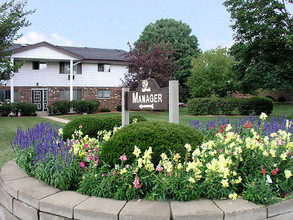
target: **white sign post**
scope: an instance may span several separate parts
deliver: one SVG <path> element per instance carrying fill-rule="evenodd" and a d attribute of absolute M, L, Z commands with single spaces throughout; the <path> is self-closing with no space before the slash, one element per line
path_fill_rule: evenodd
<path fill-rule="evenodd" d="M 129 125 L 129 110 L 127 110 L 125 109 L 126 105 L 126 99 L 125 101 L 126 95 L 126 93 L 129 92 L 129 88 L 122 88 L 122 127 Z"/>
<path fill-rule="evenodd" d="M 178 80 L 171 80 L 173 81 L 169 81 L 169 121 L 170 123 L 174 123 L 179 124 L 179 85 Z"/>

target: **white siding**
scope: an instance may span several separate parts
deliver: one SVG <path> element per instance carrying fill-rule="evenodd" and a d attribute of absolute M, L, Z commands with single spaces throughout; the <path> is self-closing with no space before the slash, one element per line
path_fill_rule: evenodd
<path fill-rule="evenodd" d="M 69 86 L 68 74 L 59 74 L 59 62 L 47 62 L 47 69 L 43 70 L 32 70 L 32 62 L 28 61 L 21 67 L 18 73 L 14 73 L 14 86 L 36 86 L 37 82 L 40 86 Z M 117 87 L 121 86 L 121 80 L 119 79 L 124 78 L 125 71 L 127 71 L 126 66 L 114 64 L 111 64 L 111 72 L 97 72 L 97 64 L 86 64 L 82 63 L 82 75 L 75 75 L 75 79 L 73 81 L 73 86 L 84 87 Z M 8 81 L 8 86 L 10 85 Z"/>
<path fill-rule="evenodd" d="M 40 46 L 42 47 L 35 48 L 17 53 L 16 53 L 11 56 L 16 58 L 31 59 L 37 59 L 35 60 L 43 59 L 47 59 L 64 60 L 68 60 L 72 59 L 76 60 L 76 58 L 70 56 L 57 51 L 52 49 L 45 46 Z"/>

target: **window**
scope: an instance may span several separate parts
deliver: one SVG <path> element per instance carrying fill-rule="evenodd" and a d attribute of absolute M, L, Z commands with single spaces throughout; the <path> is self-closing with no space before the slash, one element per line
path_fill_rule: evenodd
<path fill-rule="evenodd" d="M 32 69 L 35 70 L 39 70 L 40 66 L 40 62 L 36 61 L 33 61 L 32 64 Z"/>
<path fill-rule="evenodd" d="M 59 73 L 62 74 L 70 74 L 70 63 L 68 62 L 60 62 L 59 65 Z M 82 64 L 80 63 L 78 64 L 73 66 L 73 74 L 82 74 Z"/>
<path fill-rule="evenodd" d="M 98 90 L 98 98 L 101 99 L 110 99 L 111 93 L 111 91 L 109 90 L 104 89 L 106 90 Z"/>
<path fill-rule="evenodd" d="M 3 102 L 5 102 L 8 98 L 10 101 L 10 90 L 0 90 L 0 101 Z"/>
<path fill-rule="evenodd" d="M 61 90 L 60 93 L 60 100 L 70 100 L 70 90 L 68 89 L 64 89 L 66 90 Z M 80 89 L 74 89 L 73 92 L 73 100 L 81 100 L 82 98 L 82 90 Z"/>
<path fill-rule="evenodd" d="M 110 68 L 111 69 L 109 64 L 98 64 L 98 72 L 110 72 Z"/>
<path fill-rule="evenodd" d="M 32 69 L 35 70 L 43 70 L 47 69 L 47 63 L 44 62 L 34 61 L 32 63 Z"/>

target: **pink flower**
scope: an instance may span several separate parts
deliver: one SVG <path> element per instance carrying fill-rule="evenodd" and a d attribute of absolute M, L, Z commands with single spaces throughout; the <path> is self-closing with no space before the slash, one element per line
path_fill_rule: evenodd
<path fill-rule="evenodd" d="M 79 129 L 82 129 L 84 127 L 81 125 L 80 124 Z"/>
<path fill-rule="evenodd" d="M 98 148 L 94 148 L 94 151 L 98 151 Z"/>
<path fill-rule="evenodd" d="M 105 177 L 106 175 L 106 173 L 104 173 L 103 172 L 102 177 Z"/>
<path fill-rule="evenodd" d="M 142 187 L 142 185 L 140 185 L 139 178 L 140 177 L 135 177 L 135 179 L 133 183 L 134 187 L 138 189 Z"/>
<path fill-rule="evenodd" d="M 96 160 L 95 163 L 98 164 L 99 162 L 99 160 Z"/>
<path fill-rule="evenodd" d="M 136 175 L 136 171 L 134 169 L 132 173 L 134 175 Z"/>
<path fill-rule="evenodd" d="M 119 159 L 122 161 L 127 161 L 127 156 L 126 155 L 122 155 L 122 157 L 121 155 Z"/>
<path fill-rule="evenodd" d="M 130 167 L 127 163 L 126 168 L 128 169 Z"/>
<path fill-rule="evenodd" d="M 156 168 L 157 172 L 158 170 L 159 172 L 164 170 L 164 168 L 158 165 Z"/>
<path fill-rule="evenodd" d="M 84 162 L 80 162 L 81 168 L 84 169 L 85 169 L 85 163 Z"/>
<path fill-rule="evenodd" d="M 86 145 L 83 147 L 88 148 L 88 144 L 84 144 Z"/>

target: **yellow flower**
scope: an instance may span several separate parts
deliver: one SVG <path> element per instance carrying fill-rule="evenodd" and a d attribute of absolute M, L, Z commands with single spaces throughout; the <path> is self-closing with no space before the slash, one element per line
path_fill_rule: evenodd
<path fill-rule="evenodd" d="M 192 147 L 191 146 L 190 144 L 185 144 L 184 148 L 185 147 L 188 153 L 189 152 L 190 152 Z"/>
<path fill-rule="evenodd" d="M 197 148 L 197 150 L 196 148 L 192 154 L 193 159 L 195 156 L 199 156 L 201 153 L 199 148 Z"/>
<path fill-rule="evenodd" d="M 269 156 L 269 153 L 265 150 L 263 153 L 264 156 L 267 157 Z"/>
<path fill-rule="evenodd" d="M 139 157 L 139 156 L 141 152 L 141 151 L 136 145 L 134 148 L 133 154 L 137 157 Z"/>
<path fill-rule="evenodd" d="M 58 131 L 58 135 L 60 136 L 63 135 L 63 129 L 61 127 Z"/>
<path fill-rule="evenodd" d="M 164 153 L 163 153 L 159 156 L 161 156 L 162 160 L 167 160 L 168 158 L 166 154 Z"/>
<path fill-rule="evenodd" d="M 237 194 L 235 193 L 231 194 L 230 193 L 228 197 L 231 199 L 236 200 L 237 196 Z"/>
<path fill-rule="evenodd" d="M 143 162 L 142 158 L 139 158 L 137 161 L 139 169 L 140 168 L 142 168 Z"/>
<path fill-rule="evenodd" d="M 225 179 L 221 181 L 222 186 L 225 188 L 229 187 L 229 184 L 227 179 Z"/>
<path fill-rule="evenodd" d="M 287 156 L 286 152 L 284 152 L 284 153 L 280 155 L 280 157 L 282 160 L 286 160 Z"/>
<path fill-rule="evenodd" d="M 288 179 L 292 176 L 292 172 L 290 170 L 286 170 L 284 171 L 286 179 Z"/>
<path fill-rule="evenodd" d="M 238 179 L 235 180 L 235 183 L 238 184 L 242 182 L 242 179 L 240 175 L 238 178 Z"/>
<path fill-rule="evenodd" d="M 182 170 L 183 168 L 183 167 L 182 163 L 178 163 L 177 168 L 178 170 Z"/>
<path fill-rule="evenodd" d="M 191 183 L 195 183 L 195 179 L 191 177 L 187 180 Z"/>
<path fill-rule="evenodd" d="M 270 149 L 270 154 L 273 156 L 271 157 L 276 157 L 276 151 L 272 149 Z"/>
<path fill-rule="evenodd" d="M 121 176 L 122 175 L 125 173 L 127 173 L 127 169 L 125 168 L 123 168 L 120 172 Z"/>
<path fill-rule="evenodd" d="M 228 124 L 226 128 L 226 130 L 227 132 L 231 130 L 232 128 L 231 124 Z"/>
<path fill-rule="evenodd" d="M 178 161 L 181 157 L 179 153 L 176 153 L 173 158 L 174 161 Z"/>

